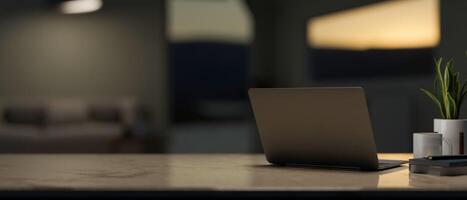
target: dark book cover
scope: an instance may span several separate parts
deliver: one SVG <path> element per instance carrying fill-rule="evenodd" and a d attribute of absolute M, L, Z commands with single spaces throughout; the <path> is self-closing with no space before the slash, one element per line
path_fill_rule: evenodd
<path fill-rule="evenodd" d="M 458 167 L 467 166 L 467 159 L 450 159 L 436 160 L 432 160 L 425 158 L 417 158 L 413 159 L 409 159 L 409 164 L 414 165 L 435 166 L 442 167 Z"/>
<path fill-rule="evenodd" d="M 409 164 L 409 169 L 411 173 L 426 174 L 434 175 L 439 176 L 454 176 L 467 175 L 467 166 L 447 167 L 434 166 L 424 165 L 419 165 Z"/>

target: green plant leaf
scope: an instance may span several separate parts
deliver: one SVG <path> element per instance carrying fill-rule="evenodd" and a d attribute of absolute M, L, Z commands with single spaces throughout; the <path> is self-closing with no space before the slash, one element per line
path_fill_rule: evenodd
<path fill-rule="evenodd" d="M 449 61 L 448 64 L 446 64 L 444 71 L 444 79 L 445 87 L 445 91 L 450 91 L 448 90 L 452 87 L 450 86 L 451 74 L 450 72 Z"/>
<path fill-rule="evenodd" d="M 449 77 L 449 83 L 448 92 L 450 92 L 454 100 L 457 98 L 457 89 L 459 86 L 457 79 L 457 73 L 454 72 L 453 64 L 453 60 L 451 59 L 446 63 L 446 67 Z"/>
<path fill-rule="evenodd" d="M 443 77 L 441 73 L 441 66 L 442 58 L 438 58 L 440 59 L 435 59 L 435 68 L 436 78 L 438 81 L 440 89 L 440 91 L 443 91 L 444 89 Z"/>
<path fill-rule="evenodd" d="M 459 90 L 460 96 L 462 96 L 465 90 L 466 89 L 467 89 L 466 87 L 467 83 L 467 81 L 465 81 L 462 85 L 461 89 Z"/>
<path fill-rule="evenodd" d="M 440 112 L 442 118 L 446 118 L 441 104 L 440 102 L 432 93 L 425 89 L 421 88 L 420 90 L 424 92 L 427 96 L 431 98 L 432 100 L 437 106 Z"/>
<path fill-rule="evenodd" d="M 454 98 L 458 111 L 459 112 L 460 112 L 461 104 L 461 99 L 462 93 L 464 89 L 465 84 L 461 84 L 460 77 L 460 73 L 458 72 L 455 74 L 456 78 L 455 80 L 456 84 L 456 89 L 457 90 L 453 91 L 455 95 Z"/>
<path fill-rule="evenodd" d="M 454 74 L 455 79 L 454 77 L 455 86 L 453 91 L 455 95 L 454 97 L 456 101 L 459 100 L 460 97 L 462 92 L 461 89 L 462 85 L 461 87 L 460 80 L 460 73 L 458 72 Z"/>
<path fill-rule="evenodd" d="M 444 114 L 446 118 L 450 118 L 449 107 L 449 101 L 447 95 L 448 85 L 446 85 L 446 73 L 443 75 L 441 68 L 441 67 L 443 59 L 442 57 L 438 59 L 435 59 L 435 64 L 436 78 L 438 79 L 439 83 L 439 91 L 438 93 L 440 97 L 440 103 L 442 107 Z M 443 70 L 446 71 L 446 70 L 447 69 Z"/>
<path fill-rule="evenodd" d="M 452 96 L 448 93 L 449 105 L 450 118 L 448 119 L 457 119 L 458 117 L 458 115 L 456 103 Z"/>
<path fill-rule="evenodd" d="M 467 90 L 466 86 L 465 88 L 467 81 L 465 81 L 461 90 L 462 91 L 462 95 L 460 97 L 458 101 L 458 110 L 462 109 L 461 108 L 466 95 L 467 95 L 467 91 L 466 88 Z"/>
<path fill-rule="evenodd" d="M 467 99 L 467 82 L 461 82 L 461 77 L 460 73 L 455 71 L 454 66 L 454 61 L 451 59 L 443 64 L 443 58 L 434 58 L 435 66 L 435 74 L 433 86 L 434 94 L 424 89 L 421 90 L 433 100 L 440 111 L 443 118 L 448 119 L 454 119 L 459 117 L 463 100 Z"/>

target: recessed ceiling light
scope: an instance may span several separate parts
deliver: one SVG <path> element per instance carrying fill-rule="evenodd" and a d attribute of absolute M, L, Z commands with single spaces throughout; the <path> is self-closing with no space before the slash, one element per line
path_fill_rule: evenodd
<path fill-rule="evenodd" d="M 102 7 L 103 3 L 102 0 L 68 0 L 61 2 L 59 5 L 59 9 L 62 13 L 69 14 L 76 14 L 93 12 L 98 10 Z"/>

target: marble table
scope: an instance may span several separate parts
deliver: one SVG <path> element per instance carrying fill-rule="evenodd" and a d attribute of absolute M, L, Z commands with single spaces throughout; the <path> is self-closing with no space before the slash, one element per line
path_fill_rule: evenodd
<path fill-rule="evenodd" d="M 177 192 L 215 192 L 220 193 L 224 191 L 248 193 L 254 192 L 358 192 L 397 191 L 401 192 L 408 191 L 428 192 L 433 191 L 453 191 L 458 193 L 467 190 L 467 176 L 445 177 L 417 174 L 410 174 L 407 165 L 401 167 L 379 172 L 370 172 L 324 169 L 294 166 L 279 167 L 268 164 L 265 160 L 264 155 L 230 154 L 174 154 L 170 155 L 154 154 L 33 154 L 26 155 L 15 154 L 0 155 L 0 193 L 11 195 L 32 192 L 46 192 L 50 194 L 69 191 L 74 192 L 85 191 L 102 192 L 137 191 L 152 194 L 171 194 Z M 391 159 L 406 160 L 410 158 L 411 154 L 379 154 L 380 159 Z"/>

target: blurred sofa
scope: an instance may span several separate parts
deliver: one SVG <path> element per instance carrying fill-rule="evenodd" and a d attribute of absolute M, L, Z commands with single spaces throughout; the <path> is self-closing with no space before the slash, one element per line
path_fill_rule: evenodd
<path fill-rule="evenodd" d="M 123 99 L 99 100 L 63 99 L 46 99 L 38 100 L 12 99 L 0 101 L 0 153 L 106 153 L 121 152 L 124 147 L 129 141 L 133 141 L 133 146 L 132 151 L 143 151 L 144 146 L 143 141 L 134 143 L 134 136 L 142 133 L 136 133 L 132 132 L 133 128 L 140 118 L 141 107 L 132 99 L 122 98 Z"/>

